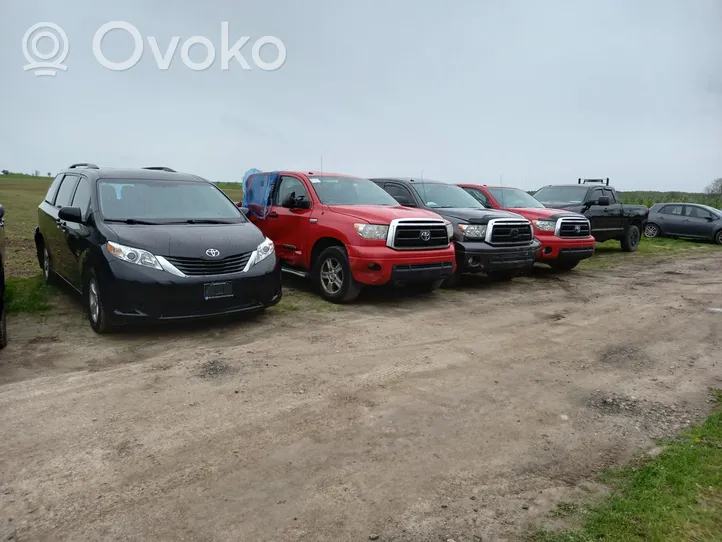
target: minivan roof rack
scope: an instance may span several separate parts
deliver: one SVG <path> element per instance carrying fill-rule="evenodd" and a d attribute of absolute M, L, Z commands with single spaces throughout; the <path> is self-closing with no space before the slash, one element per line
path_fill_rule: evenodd
<path fill-rule="evenodd" d="M 170 172 L 175 172 L 177 171 L 173 169 L 165 166 L 151 166 L 147 167 L 143 167 L 142 169 L 151 170 L 161 171 Z"/>
<path fill-rule="evenodd" d="M 578 184 L 599 183 L 604 184 L 609 187 L 609 178 L 603 179 L 586 179 L 578 178 Z"/>
<path fill-rule="evenodd" d="M 73 169 L 83 167 L 93 169 L 99 169 L 99 168 L 96 164 L 90 163 L 77 163 L 70 165 L 68 169 Z"/>

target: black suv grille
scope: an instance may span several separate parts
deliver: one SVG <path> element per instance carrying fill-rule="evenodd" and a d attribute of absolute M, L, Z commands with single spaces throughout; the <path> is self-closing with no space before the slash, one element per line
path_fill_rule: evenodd
<path fill-rule="evenodd" d="M 446 226 L 443 222 L 435 221 L 414 220 L 407 223 L 401 222 L 397 223 L 392 244 L 392 248 L 401 249 L 433 249 L 446 248 L 449 244 L 449 240 Z"/>
<path fill-rule="evenodd" d="M 166 257 L 166 260 L 176 267 L 180 271 L 186 275 L 195 276 L 228 274 L 242 271 L 250 259 L 252 252 L 242 253 L 215 260 L 211 260 L 200 258 L 176 257 Z"/>
<path fill-rule="evenodd" d="M 590 234 L 590 225 L 589 220 L 577 218 L 560 218 L 558 226 L 558 236 L 562 238 L 575 238 L 588 237 Z"/>
<path fill-rule="evenodd" d="M 490 225 L 491 231 L 489 239 L 491 244 L 517 245 L 530 244 L 533 238 L 533 233 L 531 223 L 527 221 L 508 219 L 498 219 Z"/>

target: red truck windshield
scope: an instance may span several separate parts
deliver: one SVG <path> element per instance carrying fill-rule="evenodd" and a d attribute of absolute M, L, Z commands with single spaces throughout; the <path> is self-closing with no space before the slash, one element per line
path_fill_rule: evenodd
<path fill-rule="evenodd" d="M 400 204 L 384 190 L 371 181 L 366 179 L 347 177 L 319 176 L 308 177 L 320 201 L 326 205 L 388 205 L 395 206 Z"/>
<path fill-rule="evenodd" d="M 523 190 L 512 188 L 497 188 L 487 188 L 488 191 L 502 208 L 544 208 L 543 204 Z"/>

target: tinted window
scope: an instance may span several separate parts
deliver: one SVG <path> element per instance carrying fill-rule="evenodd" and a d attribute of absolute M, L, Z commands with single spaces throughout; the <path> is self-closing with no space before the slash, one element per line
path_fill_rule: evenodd
<path fill-rule="evenodd" d="M 485 207 L 490 207 L 489 201 L 487 196 L 480 190 L 475 188 L 465 187 L 464 186 L 464 190 L 474 197 L 478 201 Z"/>
<path fill-rule="evenodd" d="M 156 222 L 184 222 L 190 220 L 209 220 L 227 222 L 244 222 L 245 220 L 240 211 L 230 199 L 219 189 L 210 183 L 201 181 L 147 180 L 143 179 L 131 180 L 125 179 L 121 180 L 103 179 L 98 184 L 99 207 L 105 219 L 114 219 L 118 220 L 135 219 Z"/>
<path fill-rule="evenodd" d="M 573 186 L 550 186 L 542 188 L 534 194 L 535 198 L 542 203 L 582 203 L 589 188 L 581 185 Z"/>
<path fill-rule="evenodd" d="M 416 204 L 410 192 L 403 186 L 398 184 L 386 183 L 383 188 L 397 201 L 402 205 L 408 206 L 412 206 L 416 207 Z"/>
<path fill-rule="evenodd" d="M 399 203 L 383 189 L 370 180 L 366 179 L 347 177 L 317 176 L 309 178 L 316 193 L 322 203 L 328 205 L 388 205 L 395 206 Z"/>
<path fill-rule="evenodd" d="M 81 208 L 82 217 L 86 217 L 90 207 L 91 197 L 91 186 L 88 180 L 84 178 L 81 178 L 72 201 L 72 206 Z"/>
<path fill-rule="evenodd" d="M 687 205 L 686 208 L 686 216 L 697 218 L 705 219 L 710 218 L 717 218 L 712 213 L 700 207 L 692 206 Z"/>
<path fill-rule="evenodd" d="M 434 208 L 483 208 L 483 205 L 461 187 L 450 184 L 441 184 L 419 183 L 412 186 L 427 207 Z"/>
<path fill-rule="evenodd" d="M 45 201 L 51 204 L 54 204 L 55 197 L 56 195 L 62 179 L 64 174 L 58 174 L 55 178 L 51 184 L 45 198 Z"/>
<path fill-rule="evenodd" d="M 682 205 L 667 205 L 662 208 L 659 212 L 663 214 L 680 215 L 682 215 L 683 207 Z"/>
<path fill-rule="evenodd" d="M 78 180 L 78 176 L 68 176 L 66 175 L 61 184 L 56 197 L 55 203 L 56 207 L 68 206 L 70 205 L 74 190 Z"/>
<path fill-rule="evenodd" d="M 309 199 L 306 189 L 301 180 L 293 177 L 281 177 L 280 183 L 275 193 L 274 204 L 280 206 L 287 195 L 294 193 L 296 198 L 303 196 L 307 200 Z"/>
<path fill-rule="evenodd" d="M 611 203 L 616 203 L 616 199 L 615 194 L 612 190 L 608 189 L 603 189 L 602 192 L 603 192 L 603 196 L 609 197 Z"/>
<path fill-rule="evenodd" d="M 506 208 L 542 208 L 545 206 L 536 199 L 523 190 L 512 188 L 488 188 L 488 190 L 501 207 Z"/>

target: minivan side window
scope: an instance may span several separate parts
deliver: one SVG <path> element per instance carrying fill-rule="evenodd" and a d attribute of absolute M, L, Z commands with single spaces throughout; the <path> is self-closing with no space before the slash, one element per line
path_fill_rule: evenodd
<path fill-rule="evenodd" d="M 65 206 L 69 206 L 78 180 L 77 176 L 66 175 L 63 180 L 58 191 L 55 201 L 55 206 L 59 208 Z"/>
<path fill-rule="evenodd" d="M 81 215 L 85 220 L 90 209 L 91 197 L 91 187 L 89 181 L 84 178 L 80 178 L 77 188 L 73 197 L 72 204 L 73 207 L 77 207 L 81 209 Z"/>
<path fill-rule="evenodd" d="M 52 204 L 54 204 L 55 198 L 62 179 L 65 174 L 58 174 L 55 178 L 51 184 L 45 197 L 45 202 Z"/>

